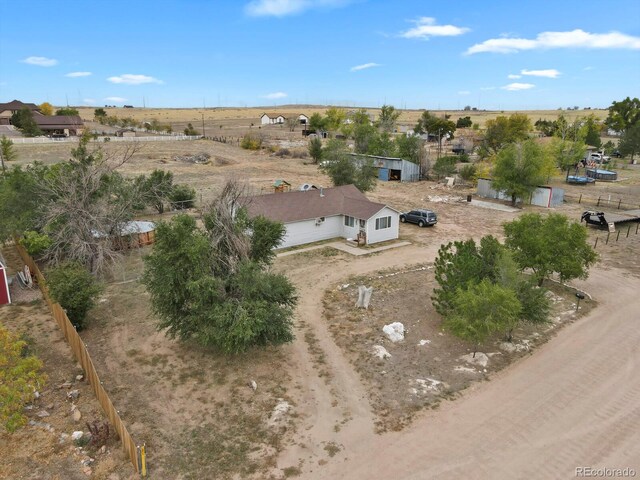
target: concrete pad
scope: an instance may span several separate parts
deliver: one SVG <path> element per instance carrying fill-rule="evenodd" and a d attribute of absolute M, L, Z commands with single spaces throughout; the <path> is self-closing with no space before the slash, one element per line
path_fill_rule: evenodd
<path fill-rule="evenodd" d="M 496 203 L 483 201 L 474 199 L 469 203 L 473 206 L 484 208 L 497 210 L 512 213 L 520 212 L 520 209 L 505 205 Z"/>

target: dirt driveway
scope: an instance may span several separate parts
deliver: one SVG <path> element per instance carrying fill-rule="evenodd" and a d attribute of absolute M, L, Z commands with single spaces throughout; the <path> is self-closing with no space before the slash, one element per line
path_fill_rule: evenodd
<path fill-rule="evenodd" d="M 329 263 L 306 259 L 295 264 L 295 256 L 287 257 L 289 274 L 300 289 L 301 301 L 298 314 L 315 336 L 317 347 L 324 351 L 323 364 L 324 375 L 318 375 L 318 364 L 303 342 L 295 342 L 292 352 L 297 359 L 294 377 L 307 379 L 296 402 L 303 422 L 297 442 L 280 457 L 279 466 L 301 465 L 302 478 L 351 479 L 388 478 L 400 479 L 449 478 L 570 478 L 579 466 L 634 467 L 640 471 L 640 410 L 634 402 L 640 392 L 640 376 L 635 374 L 639 360 L 637 320 L 639 279 L 630 277 L 620 270 L 594 270 L 589 280 L 575 284 L 587 292 L 595 292 L 602 305 L 586 317 L 567 327 L 555 338 L 528 357 L 511 366 L 487 383 L 479 384 L 467 391 L 462 398 L 421 416 L 411 427 L 399 433 L 376 435 L 365 387 L 341 351 L 334 343 L 322 319 L 321 299 L 317 292 L 344 277 L 345 273 L 361 274 L 392 266 L 411 265 L 418 259 L 432 259 L 436 253 L 436 245 L 406 247 L 365 258 L 339 258 Z"/>

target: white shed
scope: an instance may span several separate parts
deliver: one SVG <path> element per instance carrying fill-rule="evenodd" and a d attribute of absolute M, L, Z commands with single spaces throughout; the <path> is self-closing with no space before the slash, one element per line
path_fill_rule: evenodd
<path fill-rule="evenodd" d="M 244 198 L 250 216 L 263 216 L 272 220 L 279 221 L 285 225 L 286 232 L 279 249 L 339 237 L 356 240 L 364 244 L 371 244 L 399 238 L 399 212 L 386 205 L 370 201 L 353 185 L 338 187 L 253 196 Z"/>

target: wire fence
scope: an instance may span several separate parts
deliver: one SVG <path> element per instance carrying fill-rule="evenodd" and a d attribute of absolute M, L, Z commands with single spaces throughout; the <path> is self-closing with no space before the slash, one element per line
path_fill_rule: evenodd
<path fill-rule="evenodd" d="M 14 238 L 15 246 L 23 261 L 29 268 L 32 274 L 36 277 L 37 283 L 48 306 L 56 322 L 62 331 L 75 357 L 82 367 L 98 401 L 121 440 L 124 452 L 128 455 L 136 473 L 140 471 L 136 444 L 126 428 L 103 386 L 84 343 L 74 327 L 69 320 L 63 308 L 50 297 L 43 275 L 36 263 L 20 243 Z"/>
<path fill-rule="evenodd" d="M 594 242 L 593 248 L 597 249 L 598 245 L 607 245 L 614 242 L 623 241 L 628 238 L 632 235 L 638 235 L 640 232 L 640 222 L 636 222 L 632 223 L 628 223 L 620 228 L 618 228 L 613 232 L 610 231 L 606 233 L 606 236 L 602 235 L 597 235 Z"/>
<path fill-rule="evenodd" d="M 596 197 L 582 194 L 577 195 L 573 195 L 565 193 L 564 197 L 565 201 L 571 201 L 580 204 L 590 205 L 601 208 L 614 208 L 617 210 L 623 210 L 640 209 L 640 200 L 636 199 L 624 198 L 619 197 L 617 198 L 612 194 L 604 194 Z"/>
<path fill-rule="evenodd" d="M 94 141 L 103 143 L 114 142 L 155 142 L 178 141 L 190 141 L 204 138 L 199 135 L 195 136 L 181 135 L 172 135 L 170 136 L 153 136 L 131 137 L 106 136 L 102 137 L 97 137 Z M 81 137 L 73 136 L 60 138 L 39 137 L 25 138 L 19 138 L 11 137 L 11 141 L 15 144 L 46 144 L 69 143 L 77 143 Z"/>

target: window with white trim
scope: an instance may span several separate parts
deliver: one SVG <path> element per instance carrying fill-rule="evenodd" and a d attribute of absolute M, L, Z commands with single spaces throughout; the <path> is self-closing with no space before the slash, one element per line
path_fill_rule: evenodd
<path fill-rule="evenodd" d="M 354 227 L 355 223 L 355 218 L 350 216 L 346 216 L 345 214 L 344 221 L 344 225 L 350 227 Z"/>
<path fill-rule="evenodd" d="M 391 227 L 391 216 L 387 216 L 387 217 L 376 218 L 376 224 L 375 229 L 378 230 L 389 228 Z"/>

